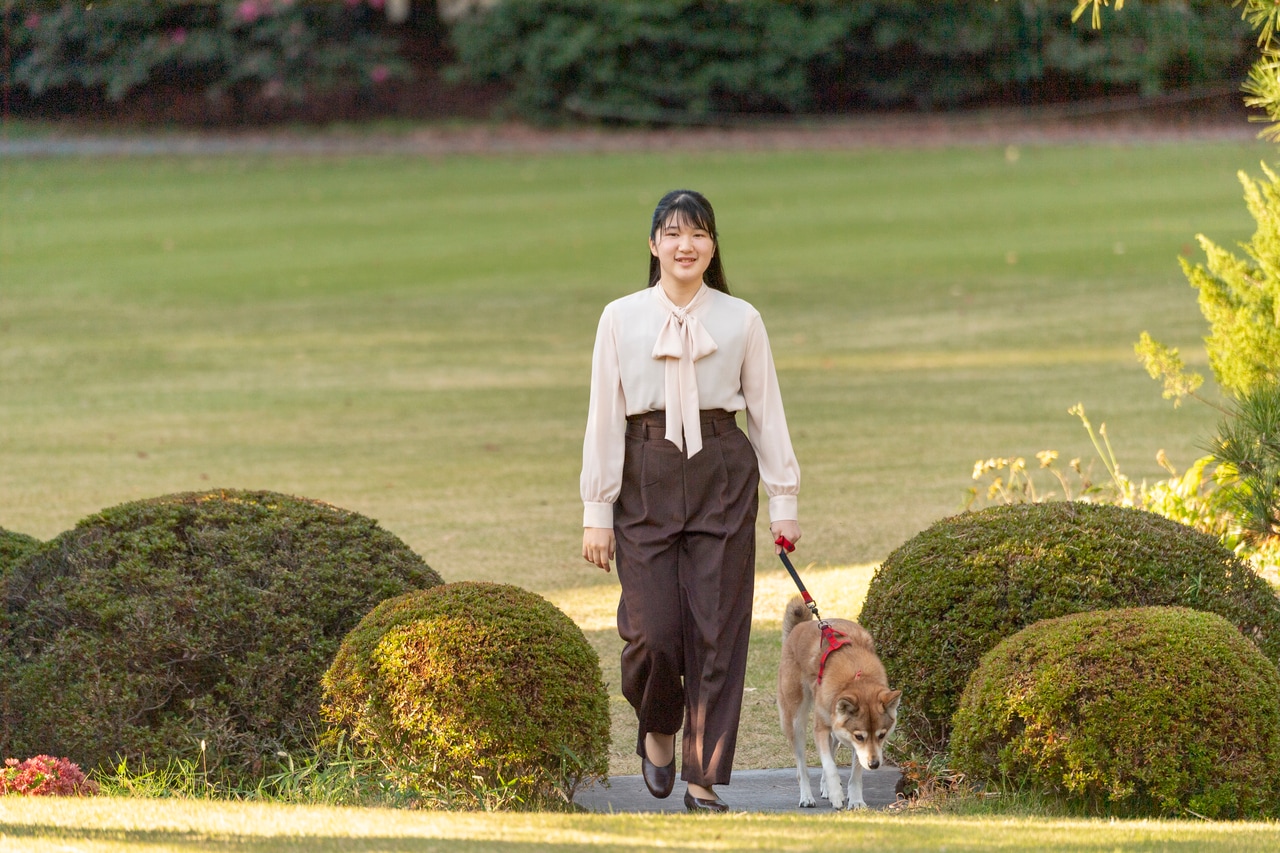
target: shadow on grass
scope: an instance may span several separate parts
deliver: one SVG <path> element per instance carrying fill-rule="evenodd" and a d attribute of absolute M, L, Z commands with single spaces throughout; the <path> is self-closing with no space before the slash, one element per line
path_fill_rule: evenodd
<path fill-rule="evenodd" d="M 77 844 L 110 845 L 112 850 L 160 850 L 237 851 L 241 853 L 274 853 L 278 851 L 313 851 L 317 853 L 345 853 L 350 850 L 365 853 L 411 853 L 446 849 L 451 851 L 516 853 L 530 851 L 590 849 L 594 851 L 625 853 L 636 849 L 633 843 L 602 844 L 589 841 L 577 842 L 538 842 L 491 840 L 465 840 L 453 838 L 373 837 L 344 837 L 317 835 L 266 838 L 226 833 L 211 833 L 182 830 L 136 830 L 38 827 L 0 822 L 0 839 L 44 845 L 51 849 Z M 686 847 L 663 845 L 664 849 L 677 851 L 706 849 L 697 844 Z"/>

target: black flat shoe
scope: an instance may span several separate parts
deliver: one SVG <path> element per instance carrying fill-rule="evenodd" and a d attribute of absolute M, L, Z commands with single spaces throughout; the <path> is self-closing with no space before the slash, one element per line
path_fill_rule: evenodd
<path fill-rule="evenodd" d="M 684 803 L 687 810 L 691 812 L 714 813 L 724 813 L 729 811 L 729 806 L 717 797 L 714 799 L 704 799 L 693 796 L 687 789 L 684 798 Z"/>
<path fill-rule="evenodd" d="M 655 798 L 663 799 L 668 797 L 673 790 L 676 774 L 676 764 L 674 754 L 669 764 L 660 767 L 651 762 L 643 751 L 642 746 L 642 776 L 649 791 Z"/>

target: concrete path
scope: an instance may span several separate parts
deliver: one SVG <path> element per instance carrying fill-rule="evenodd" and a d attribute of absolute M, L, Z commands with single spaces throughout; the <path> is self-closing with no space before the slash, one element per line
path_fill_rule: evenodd
<path fill-rule="evenodd" d="M 1091 114 L 1089 103 L 1038 108 L 1002 108 L 953 113 L 849 116 L 807 121 L 745 119 L 741 127 L 686 128 L 657 130 L 585 127 L 541 129 L 514 122 L 500 123 L 482 122 L 456 127 L 425 124 L 402 132 L 331 129 L 296 130 L 273 128 L 232 131 L 163 131 L 62 128 L 52 124 L 32 132 L 10 134 L 0 120 L 0 159 L 32 157 L 83 157 L 265 155 L 311 156 L 594 153 L 688 150 L 747 151 L 840 150 L 869 147 L 935 148 L 944 145 L 1054 144 L 1085 141 L 1133 144 L 1146 142 L 1256 140 L 1256 130 L 1241 114 L 1224 116 L 1220 109 L 1164 111 L 1147 99 L 1138 98 Z M 1239 104 L 1229 87 L 1227 97 Z"/>
<path fill-rule="evenodd" d="M 821 798 L 817 809 L 800 809 L 797 805 L 799 794 L 794 768 L 781 769 L 733 771 L 732 785 L 717 787 L 720 798 L 737 811 L 762 812 L 791 812 L 814 814 L 831 811 L 829 803 Z M 683 798 L 685 785 L 678 780 L 671 796 L 664 800 L 655 799 L 648 792 L 640 775 L 611 777 L 608 789 L 597 786 L 577 794 L 575 803 L 593 812 L 612 813 L 635 812 L 684 812 Z M 901 775 L 896 768 L 884 768 L 874 771 L 866 771 L 863 776 L 864 798 L 870 808 L 882 808 L 896 801 L 895 787 Z M 818 768 L 810 767 L 811 788 L 817 795 L 820 781 Z M 848 768 L 842 767 L 842 785 L 847 784 Z"/>

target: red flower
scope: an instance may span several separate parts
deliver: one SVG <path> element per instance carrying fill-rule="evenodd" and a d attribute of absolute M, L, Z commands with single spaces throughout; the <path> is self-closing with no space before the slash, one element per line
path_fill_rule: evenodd
<path fill-rule="evenodd" d="M 97 793 L 99 786 L 86 777 L 76 764 L 65 758 L 57 758 L 46 755 L 39 755 L 21 762 L 13 758 L 6 759 L 4 768 L 0 773 L 0 795 L 18 794 L 30 796 L 51 795 L 84 795 Z"/>

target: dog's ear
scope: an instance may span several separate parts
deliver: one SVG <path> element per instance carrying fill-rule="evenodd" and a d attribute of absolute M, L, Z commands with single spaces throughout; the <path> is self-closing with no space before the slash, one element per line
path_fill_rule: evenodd
<path fill-rule="evenodd" d="M 881 691 L 878 697 L 886 712 L 892 715 L 896 715 L 900 701 L 902 690 L 886 690 Z"/>
<path fill-rule="evenodd" d="M 842 697 L 836 702 L 835 710 L 837 715 L 855 716 L 858 712 L 858 705 L 855 697 Z"/>

